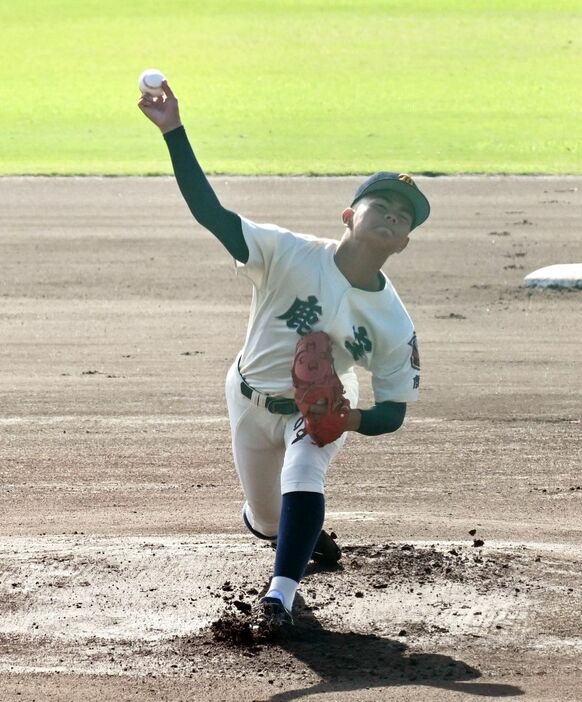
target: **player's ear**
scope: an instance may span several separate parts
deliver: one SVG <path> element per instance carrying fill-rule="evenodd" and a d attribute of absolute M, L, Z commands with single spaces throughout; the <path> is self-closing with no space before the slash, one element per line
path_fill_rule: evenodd
<path fill-rule="evenodd" d="M 342 213 L 342 220 L 345 226 L 351 230 L 354 212 L 354 208 L 348 207 Z"/>

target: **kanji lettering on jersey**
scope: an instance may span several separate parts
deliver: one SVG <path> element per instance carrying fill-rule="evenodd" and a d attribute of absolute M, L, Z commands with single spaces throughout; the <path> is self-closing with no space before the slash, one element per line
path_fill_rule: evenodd
<path fill-rule="evenodd" d="M 414 333 L 411 340 L 408 343 L 412 350 L 411 355 L 411 364 L 412 368 L 416 370 L 420 370 L 420 360 L 416 333 Z M 417 385 L 414 387 L 418 387 Z"/>
<path fill-rule="evenodd" d="M 353 326 L 354 343 L 348 340 L 345 341 L 345 346 L 351 353 L 355 361 L 357 361 L 368 352 L 372 351 L 372 343 L 368 337 L 366 327 L 361 326 L 356 330 L 355 326 Z"/>
<path fill-rule="evenodd" d="M 283 315 L 277 316 L 277 319 L 286 320 L 287 327 L 294 329 L 302 336 L 312 331 L 312 327 L 319 321 L 319 317 L 322 313 L 322 308 L 318 303 L 318 299 L 312 295 L 305 301 L 296 298 L 292 305 Z"/>

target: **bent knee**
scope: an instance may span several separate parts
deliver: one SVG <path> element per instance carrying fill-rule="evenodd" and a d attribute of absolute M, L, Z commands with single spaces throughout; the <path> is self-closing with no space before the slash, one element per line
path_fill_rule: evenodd
<path fill-rule="evenodd" d="M 325 471 L 316 469 L 312 464 L 306 465 L 297 464 L 289 466 L 285 466 L 281 475 L 281 495 L 291 492 L 310 492 L 324 494 L 325 490 Z"/>

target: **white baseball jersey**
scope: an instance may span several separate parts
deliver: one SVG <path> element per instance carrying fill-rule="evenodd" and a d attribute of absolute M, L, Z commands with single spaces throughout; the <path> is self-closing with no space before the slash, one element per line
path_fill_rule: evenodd
<path fill-rule="evenodd" d="M 253 282 L 253 293 L 247 333 L 240 364 L 240 371 L 248 383 L 258 391 L 273 395 L 293 397 L 291 370 L 298 336 L 314 331 L 325 331 L 330 337 L 336 371 L 347 391 L 357 383 L 353 365 L 363 366 L 371 373 L 375 401 L 409 402 L 417 399 L 419 384 L 419 360 L 413 323 L 389 279 L 383 273 L 385 288 L 376 292 L 365 291 L 352 286 L 337 267 L 334 257 L 340 242 L 291 232 L 271 224 L 258 224 L 241 217 L 243 234 L 249 250 L 249 259 L 245 265 L 237 261 L 237 268 Z"/>

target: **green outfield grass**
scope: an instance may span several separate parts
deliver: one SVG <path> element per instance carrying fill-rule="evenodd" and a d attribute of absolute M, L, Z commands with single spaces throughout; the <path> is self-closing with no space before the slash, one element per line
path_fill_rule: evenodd
<path fill-rule="evenodd" d="M 183 120 L 203 166 L 210 172 L 258 174 L 345 174 L 390 169 L 414 172 L 533 173 L 582 173 L 582 9 L 580 0 L 214 0 L 0 0 L 4 94 L 0 116 L 0 174 L 150 174 L 171 172 L 165 146 L 155 127 L 137 110 L 137 78 L 142 69 L 156 66 L 165 72 L 180 101 Z"/>

